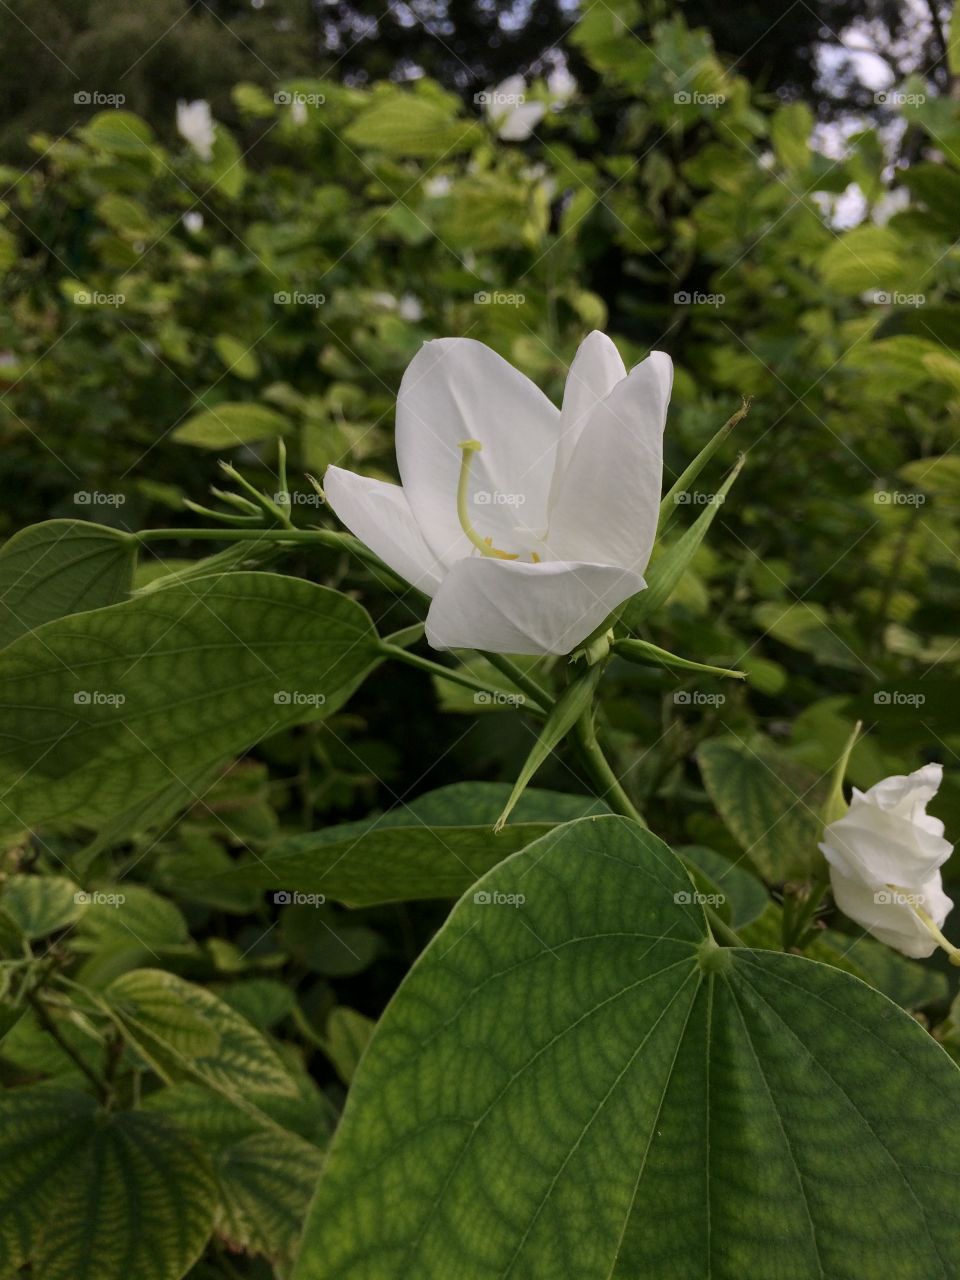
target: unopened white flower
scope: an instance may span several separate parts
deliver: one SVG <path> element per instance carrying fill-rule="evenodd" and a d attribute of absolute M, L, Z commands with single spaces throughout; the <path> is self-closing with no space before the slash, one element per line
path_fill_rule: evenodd
<path fill-rule="evenodd" d="M 427 341 L 404 373 L 396 407 L 396 448 L 402 488 L 332 466 L 327 470 L 323 488 L 329 505 L 348 528 L 398 574 L 432 597 L 426 623 L 427 640 L 436 649 L 473 648 L 515 654 L 567 654 L 595 630 L 620 603 L 641 590 L 657 527 L 662 473 L 662 436 L 672 383 L 672 362 L 664 352 L 654 352 L 628 374 L 613 342 L 595 331 L 581 344 L 567 377 L 561 411 L 532 382 L 484 344 L 464 337 Z"/>
<path fill-rule="evenodd" d="M 909 775 L 888 777 L 864 793 L 854 789 L 848 813 L 827 826 L 820 848 L 829 864 L 831 885 L 836 903 L 844 913 L 884 943 L 914 959 L 929 956 L 939 944 L 953 951 L 939 933 L 953 904 L 943 891 L 940 868 L 952 854 L 952 846 L 944 837 L 943 822 L 925 812 L 927 803 L 935 796 L 942 778 L 942 765 L 929 764 Z"/>
<path fill-rule="evenodd" d="M 523 141 L 530 137 L 533 130 L 546 113 L 547 107 L 543 102 L 526 102 L 526 82 L 520 74 L 511 76 L 484 94 L 484 112 L 501 139 L 508 141 Z"/>
<path fill-rule="evenodd" d="M 183 215 L 182 221 L 187 231 L 193 235 L 197 235 L 202 231 L 204 224 L 203 214 L 196 210 L 188 210 Z"/>
<path fill-rule="evenodd" d="M 209 104 L 206 100 L 200 99 L 189 102 L 180 99 L 177 104 L 177 130 L 205 163 L 210 161 L 215 140 L 216 126 L 213 120 Z"/>

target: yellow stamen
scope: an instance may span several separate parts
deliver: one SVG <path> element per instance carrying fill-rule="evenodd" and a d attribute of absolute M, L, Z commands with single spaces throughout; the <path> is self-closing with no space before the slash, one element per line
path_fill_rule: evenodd
<path fill-rule="evenodd" d="M 531 559 L 532 563 L 541 563 L 541 558 L 537 552 L 531 552 Z"/>
<path fill-rule="evenodd" d="M 484 538 L 474 529 L 467 510 L 469 475 L 473 454 L 482 450 L 482 443 L 471 438 L 458 444 L 463 454 L 457 492 L 457 511 L 461 526 L 471 543 L 485 556 L 508 560 L 517 560 L 519 556 L 501 550 L 493 546 L 492 537 Z"/>

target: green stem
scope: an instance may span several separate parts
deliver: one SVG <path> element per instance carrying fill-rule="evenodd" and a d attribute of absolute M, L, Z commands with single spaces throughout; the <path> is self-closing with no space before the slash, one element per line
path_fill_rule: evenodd
<path fill-rule="evenodd" d="M 746 945 L 736 932 L 722 918 L 712 906 L 707 905 L 704 909 L 707 916 L 710 929 L 716 939 L 722 939 L 727 946 L 745 947 Z"/>
<path fill-rule="evenodd" d="M 479 650 L 480 655 L 524 693 L 530 702 L 543 711 L 548 711 L 554 704 L 555 700 L 552 695 L 508 658 L 502 654 Z"/>
<path fill-rule="evenodd" d="M 435 676 L 489 696 L 490 701 L 504 698 L 503 691 L 467 673 L 448 667 L 384 641 L 379 648 L 387 656 Z M 543 714 L 538 706 L 529 708 L 536 714 Z"/>
<path fill-rule="evenodd" d="M 109 1089 L 105 1080 L 101 1078 L 62 1034 L 55 1020 L 49 1012 L 42 998 L 35 992 L 29 992 L 27 999 L 40 1025 L 55 1041 L 61 1049 L 73 1062 L 92 1085 L 97 1096 L 102 1102 L 106 1102 L 109 1095 Z"/>
<path fill-rule="evenodd" d="M 819 876 L 810 886 L 807 897 L 795 915 L 789 937 L 784 939 L 784 950 L 789 950 L 795 947 L 802 948 L 806 943 L 809 924 L 818 909 L 829 886 L 829 879 Z"/>
<path fill-rule="evenodd" d="M 401 586 L 405 592 L 415 592 L 414 588 L 396 574 L 358 540 L 350 535 L 331 530 L 284 528 L 164 528 L 143 530 L 129 535 L 138 543 L 143 545 L 170 540 L 188 541 L 195 540 L 270 542 L 322 546 L 352 554 L 378 573 L 388 576 Z"/>
<path fill-rule="evenodd" d="M 629 798 L 601 748 L 595 732 L 593 712 L 587 710 L 577 722 L 574 732 L 576 741 L 583 761 L 599 794 L 599 798 L 604 800 L 614 811 L 639 823 L 643 828 L 647 826 L 645 820 Z"/>

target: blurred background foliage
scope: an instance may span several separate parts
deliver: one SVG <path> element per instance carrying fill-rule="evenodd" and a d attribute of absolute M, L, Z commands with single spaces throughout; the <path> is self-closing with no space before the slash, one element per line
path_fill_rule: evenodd
<path fill-rule="evenodd" d="M 754 403 L 679 522 L 689 523 L 742 450 L 748 460 L 686 578 L 639 634 L 674 651 L 747 670 L 750 682 L 733 690 L 620 664 L 611 669 L 605 715 L 625 784 L 655 830 L 710 875 L 737 860 L 745 934 L 757 945 L 780 945 L 782 905 L 814 866 L 819 797 L 855 718 L 869 727 L 850 764 L 857 786 L 940 759 L 947 778 L 933 809 L 960 833 L 958 571 L 960 372 L 960 48 L 946 11 L 888 4 L 706 6 L 653 4 L 442 5 L 305 4 L 31 3 L 1 9 L 0 420 L 3 534 L 50 517 L 90 518 L 122 529 L 197 523 L 182 499 L 205 502 L 223 456 L 268 494 L 277 488 L 277 439 L 287 443 L 296 523 L 331 525 L 308 482 L 332 461 L 393 479 L 392 413 L 401 373 L 424 339 L 459 334 L 487 342 L 557 398 L 576 345 L 592 327 L 609 331 L 630 363 L 662 348 L 678 367 L 666 451 L 669 484 L 747 395 Z M 443 904 L 279 909 L 256 890 L 199 891 L 186 871 L 227 869 L 284 836 L 387 810 L 459 779 L 500 783 L 513 779 L 535 732 L 523 716 L 394 667 L 377 671 L 344 712 L 275 736 L 229 768 L 188 813 L 141 819 L 103 839 L 60 829 L 10 841 L 0 902 L 5 955 L 31 944 L 86 995 L 36 997 L 0 1047 L 0 1074 L 9 1086 L 45 1081 L 75 1088 L 102 1058 L 121 1097 L 148 1096 L 149 1138 L 166 1151 L 171 1113 L 214 1158 L 181 1170 L 215 1206 L 216 1237 L 193 1275 L 284 1275 L 321 1149 L 370 1026 L 444 914 Z M 830 919 L 810 954 L 863 974 L 954 1041 L 945 966 L 903 963 Z M 386 632 L 417 620 L 413 604 L 333 553 L 294 552 L 279 567 L 356 593 Z M 203 1000 L 193 1033 L 238 1046 L 233 1064 L 175 1070 L 157 1061 L 164 1004 Z M 546 111 L 529 138 L 505 142 L 474 96 L 519 69 Z M 209 99 L 218 128 L 210 160 L 176 135 L 176 101 Z M 137 583 L 206 552 L 186 535 L 142 556 Z M 78 885 L 132 896 L 138 920 L 73 902 Z M 584 791 L 574 763 L 561 756 L 539 778 L 555 791 Z"/>

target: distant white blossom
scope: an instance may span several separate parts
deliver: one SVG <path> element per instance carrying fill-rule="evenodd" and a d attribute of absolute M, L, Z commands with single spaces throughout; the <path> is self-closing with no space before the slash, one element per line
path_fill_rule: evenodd
<path fill-rule="evenodd" d="M 190 102 L 179 100 L 177 106 L 177 130 L 204 162 L 211 161 L 216 132 L 216 126 L 213 120 L 209 104 L 206 100 L 200 99 Z"/>

